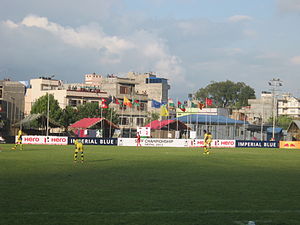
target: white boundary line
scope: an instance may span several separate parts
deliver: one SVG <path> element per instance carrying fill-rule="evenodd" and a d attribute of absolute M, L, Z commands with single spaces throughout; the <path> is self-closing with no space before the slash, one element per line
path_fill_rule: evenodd
<path fill-rule="evenodd" d="M 99 211 L 99 212 L 95 211 L 91 212 L 0 212 L 0 215 L 132 215 L 153 214 L 155 215 L 160 214 L 277 214 L 275 213 L 283 214 L 287 213 L 296 214 L 300 213 L 300 210 L 203 210 L 195 211 L 181 210 L 175 211 L 177 210 L 173 211 L 139 211 L 117 212 L 103 212 Z"/>

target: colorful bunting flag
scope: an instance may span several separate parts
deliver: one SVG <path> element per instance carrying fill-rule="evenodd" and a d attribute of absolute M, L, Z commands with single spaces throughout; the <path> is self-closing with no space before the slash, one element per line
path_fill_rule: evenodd
<path fill-rule="evenodd" d="M 133 105 L 140 106 L 140 104 L 138 100 L 134 99 L 132 99 Z"/>
<path fill-rule="evenodd" d="M 104 108 L 108 108 L 107 101 L 105 98 L 102 98 L 101 101 L 101 106 L 99 107 Z"/>
<path fill-rule="evenodd" d="M 168 102 L 169 109 L 174 109 L 175 108 L 175 104 L 172 99 L 169 99 Z"/>
<path fill-rule="evenodd" d="M 164 116 L 169 116 L 169 113 L 166 107 L 166 105 L 162 105 L 161 108 L 161 114 L 159 115 Z"/>
<path fill-rule="evenodd" d="M 153 99 L 152 102 L 152 107 L 155 108 L 160 108 L 162 104 L 162 103 L 159 102 Z"/>
<path fill-rule="evenodd" d="M 198 103 L 198 107 L 201 111 L 205 106 L 203 103 L 199 102 Z"/>
<path fill-rule="evenodd" d="M 124 95 L 124 99 L 123 104 L 127 106 L 132 107 L 132 104 L 129 99 L 125 96 Z"/>
<path fill-rule="evenodd" d="M 186 110 L 184 105 L 179 101 L 178 102 L 178 107 L 181 111 L 185 112 Z"/>
<path fill-rule="evenodd" d="M 112 97 L 112 101 L 114 104 L 118 104 L 119 105 L 120 104 L 118 100 L 115 96 Z"/>
<path fill-rule="evenodd" d="M 206 104 L 207 106 L 211 106 L 213 102 L 212 99 L 208 98 L 206 98 Z"/>

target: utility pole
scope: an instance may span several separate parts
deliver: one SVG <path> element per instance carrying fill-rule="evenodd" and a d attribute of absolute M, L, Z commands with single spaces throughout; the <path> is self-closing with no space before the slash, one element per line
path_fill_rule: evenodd
<path fill-rule="evenodd" d="M 272 109 L 273 113 L 273 125 L 272 136 L 272 140 L 275 140 L 275 125 L 276 117 L 278 112 L 278 108 L 276 99 L 277 95 L 278 87 L 282 86 L 282 82 L 283 83 L 279 78 L 274 78 L 268 82 L 269 86 L 271 86 L 271 89 L 273 97 L 273 104 Z"/>
<path fill-rule="evenodd" d="M 46 136 L 50 135 L 49 134 L 49 118 L 50 104 L 49 93 L 47 90 L 47 117 L 46 132 Z M 49 83 L 50 81 L 49 85 L 49 89 L 51 90 L 52 89 L 51 86 L 51 82 L 52 78 L 56 75 L 51 75 L 53 76 L 48 77 Z"/>

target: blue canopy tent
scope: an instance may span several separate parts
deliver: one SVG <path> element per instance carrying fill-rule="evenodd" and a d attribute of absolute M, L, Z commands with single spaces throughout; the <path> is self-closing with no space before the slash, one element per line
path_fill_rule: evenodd
<path fill-rule="evenodd" d="M 283 129 L 278 127 L 274 127 L 274 137 L 276 141 L 280 141 L 282 139 L 283 135 Z M 271 140 L 273 136 L 273 127 L 269 127 L 268 129 L 267 127 L 267 140 Z"/>

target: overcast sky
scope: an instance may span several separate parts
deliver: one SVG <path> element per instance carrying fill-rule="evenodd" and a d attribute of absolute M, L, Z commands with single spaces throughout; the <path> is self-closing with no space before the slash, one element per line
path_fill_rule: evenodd
<path fill-rule="evenodd" d="M 170 97 L 182 99 L 213 81 L 223 81 L 227 80 L 244 82 L 254 88 L 258 97 L 262 91 L 269 91 L 268 81 L 274 78 L 280 78 L 283 82 L 283 91 L 292 93 L 296 97 L 300 97 L 300 0 L 137 0 L 87 0 L 83 1 L 63 0 L 1 0 L 0 15 L 0 79 L 8 77 L 14 80 L 27 80 L 41 76 L 55 74 L 55 78 L 70 82 L 83 82 L 84 74 L 93 72 L 104 75 L 111 74 L 123 76 L 130 71 L 142 73 L 147 72 L 155 72 L 159 76 L 168 78 L 171 85 Z"/>

